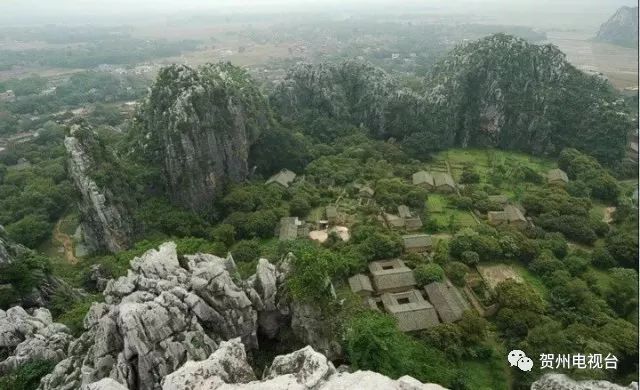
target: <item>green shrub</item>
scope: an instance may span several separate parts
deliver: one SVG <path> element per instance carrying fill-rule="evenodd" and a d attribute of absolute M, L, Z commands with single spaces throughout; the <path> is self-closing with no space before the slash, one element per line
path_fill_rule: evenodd
<path fill-rule="evenodd" d="M 236 262 L 250 262 L 255 260 L 259 258 L 260 254 L 260 247 L 258 242 L 254 240 L 244 240 L 237 242 L 231 251 L 233 257 Z"/>
<path fill-rule="evenodd" d="M 36 390 L 40 383 L 41 378 L 53 371 L 55 364 L 54 362 L 42 360 L 37 360 L 22 365 L 18 368 L 0 378 L 0 389 L 13 390 Z"/>
<path fill-rule="evenodd" d="M 446 267 L 446 274 L 453 284 L 461 287 L 465 285 L 466 274 L 469 272 L 469 267 L 462 263 L 453 261 L 449 263 Z"/>
<path fill-rule="evenodd" d="M 440 265 L 433 263 L 427 264 L 422 264 L 417 267 L 414 271 L 416 280 L 419 286 L 423 286 L 433 282 L 442 281 L 445 274 L 443 269 Z"/>
<path fill-rule="evenodd" d="M 385 314 L 367 311 L 350 318 L 345 327 L 345 350 L 353 367 L 359 370 L 371 370 L 393 378 L 397 378 L 404 375 L 410 375 L 421 381 L 448 385 L 453 377 L 453 365 L 447 361 L 443 353 L 414 339 L 398 330 L 393 318 Z"/>

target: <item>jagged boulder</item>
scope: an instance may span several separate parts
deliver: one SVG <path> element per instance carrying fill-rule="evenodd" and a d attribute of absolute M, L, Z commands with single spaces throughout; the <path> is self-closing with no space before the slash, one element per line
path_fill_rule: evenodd
<path fill-rule="evenodd" d="M 278 266 L 272 264 L 266 259 L 259 259 L 255 274 L 247 280 L 247 285 L 250 286 L 250 291 L 256 291 L 250 296 L 258 312 L 258 318 L 259 332 L 266 337 L 271 339 L 277 336 L 282 327 L 287 326 L 291 319 L 291 312 L 285 292 L 283 290 L 284 276 L 282 271 Z"/>
<path fill-rule="evenodd" d="M 380 374 L 368 371 L 346 372 L 337 372 L 332 363 L 323 355 L 315 351 L 309 346 L 289 354 L 276 357 L 271 365 L 265 372 L 262 380 L 256 380 L 246 360 L 243 346 L 238 338 L 222 343 L 219 349 L 206 360 L 199 362 L 188 362 L 183 367 L 166 377 L 162 383 L 162 390 L 229 390 L 233 389 L 254 390 L 332 390 L 355 389 L 398 390 L 447 390 L 441 386 L 433 384 L 424 384 L 408 376 L 393 380 Z"/>
<path fill-rule="evenodd" d="M 291 304 L 292 315 L 291 322 L 291 328 L 296 337 L 305 343 L 310 345 L 333 360 L 343 357 L 342 348 L 331 332 L 331 328 L 328 324 L 333 320 L 330 318 L 326 318 L 320 308 L 311 304 L 293 301 Z"/>
<path fill-rule="evenodd" d="M 532 384 L 531 390 L 638 390 L 638 383 L 634 382 L 628 386 L 622 386 L 603 380 L 596 380 L 576 381 L 563 374 L 546 374 Z"/>
<path fill-rule="evenodd" d="M 51 374 L 43 379 L 41 389 L 64 389 L 85 386 L 105 378 L 111 378 L 124 385 L 141 390 L 158 388 L 162 378 L 174 371 L 187 360 L 203 360 L 215 351 L 223 340 L 238 337 L 250 348 L 257 348 L 257 312 L 248 296 L 263 299 L 250 287 L 237 284 L 232 276 L 235 272 L 233 261 L 207 254 L 185 255 L 185 263 L 180 264 L 174 243 L 165 243 L 156 250 L 151 250 L 131 261 L 131 267 L 127 275 L 108 282 L 104 291 L 105 303 L 94 303 L 83 321 L 86 331 L 70 345 L 68 358 L 59 363 Z"/>
<path fill-rule="evenodd" d="M 50 312 L 43 308 L 35 309 L 32 314 L 27 313 L 22 307 L 17 306 L 4 311 L 0 310 L 0 356 L 9 356 L 4 360 L 0 362 L 0 375 L 17 368 L 26 363 L 37 360 L 46 360 L 58 362 L 65 358 L 67 349 L 73 338 L 66 326 L 53 322 Z"/>
<path fill-rule="evenodd" d="M 248 156 L 250 147 L 262 130 L 268 128 L 270 121 L 270 113 L 266 99 L 260 92 L 257 86 L 245 71 L 228 63 L 206 65 L 197 69 L 182 65 L 173 65 L 162 69 L 138 113 L 134 133 L 137 139 L 137 147 L 148 161 L 163 169 L 171 199 L 175 203 L 197 211 L 207 209 L 226 181 L 239 182 L 248 176 Z"/>
<path fill-rule="evenodd" d="M 116 191 L 124 191 L 129 187 L 117 181 L 123 171 L 117 167 L 117 163 L 97 138 L 91 129 L 75 124 L 71 131 L 71 136 L 65 138 L 64 144 L 69 156 L 68 163 L 68 169 L 70 177 L 80 195 L 79 207 L 82 229 L 85 241 L 91 251 L 104 250 L 114 253 L 129 248 L 135 230 L 131 211 L 131 205 L 126 204 L 122 197 L 116 196 Z M 105 175 L 109 175 L 109 180 L 104 180 Z M 100 183 L 96 178 L 101 178 Z M 116 186 L 125 186 L 120 188 Z"/>

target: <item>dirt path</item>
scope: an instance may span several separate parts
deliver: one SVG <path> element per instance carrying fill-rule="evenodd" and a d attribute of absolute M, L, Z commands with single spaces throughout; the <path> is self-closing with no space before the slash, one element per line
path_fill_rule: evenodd
<path fill-rule="evenodd" d="M 616 210 L 616 207 L 607 207 L 604 209 L 603 216 L 603 222 L 609 224 L 613 222 L 613 214 Z"/>
<path fill-rule="evenodd" d="M 54 240 L 63 245 L 64 251 L 64 256 L 67 261 L 71 264 L 76 264 L 78 261 L 74 254 L 73 240 L 70 236 L 61 231 L 61 225 L 63 220 L 61 218 L 56 224 L 54 231 Z"/>

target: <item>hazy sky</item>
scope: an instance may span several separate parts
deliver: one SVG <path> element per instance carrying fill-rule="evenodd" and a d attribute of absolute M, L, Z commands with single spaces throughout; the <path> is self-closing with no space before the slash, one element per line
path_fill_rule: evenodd
<path fill-rule="evenodd" d="M 549 25 L 600 24 L 621 5 L 636 5 L 634 0 L 0 0 L 0 26 L 49 23 L 125 23 L 132 20 L 143 21 L 161 16 L 186 15 L 198 12 L 217 14 L 306 12 L 341 13 L 355 14 L 368 12 L 397 13 L 426 12 L 451 13 L 480 16 L 494 19 L 502 23 L 534 25 Z"/>

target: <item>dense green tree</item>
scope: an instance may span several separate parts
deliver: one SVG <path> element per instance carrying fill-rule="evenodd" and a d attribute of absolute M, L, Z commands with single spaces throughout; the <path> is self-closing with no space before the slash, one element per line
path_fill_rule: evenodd
<path fill-rule="evenodd" d="M 30 214 L 17 221 L 6 226 L 7 232 L 12 239 L 30 248 L 34 248 L 50 236 L 53 226 L 41 215 L 34 215 Z"/>
<path fill-rule="evenodd" d="M 419 264 L 414 270 L 416 281 L 418 285 L 423 286 L 433 282 L 438 282 L 443 280 L 445 274 L 444 271 L 440 265 L 433 263 Z"/>
<path fill-rule="evenodd" d="M 623 267 L 633 268 L 638 269 L 638 239 L 637 234 L 632 234 L 620 231 L 618 232 L 614 232 L 605 239 L 605 247 L 618 263 L 618 264 Z"/>
<path fill-rule="evenodd" d="M 446 385 L 450 382 L 453 376 L 452 367 L 440 352 L 411 338 L 397 329 L 394 320 L 389 316 L 373 312 L 366 312 L 354 317 L 345 325 L 345 349 L 351 363 L 355 369 L 370 370 L 395 378 L 405 375 L 410 375 L 424 382 L 440 383 Z"/>
<path fill-rule="evenodd" d="M 445 267 L 446 274 L 453 284 L 461 287 L 465 285 L 466 281 L 466 276 L 469 271 L 469 267 L 465 264 L 458 262 L 455 261 L 448 263 Z"/>

